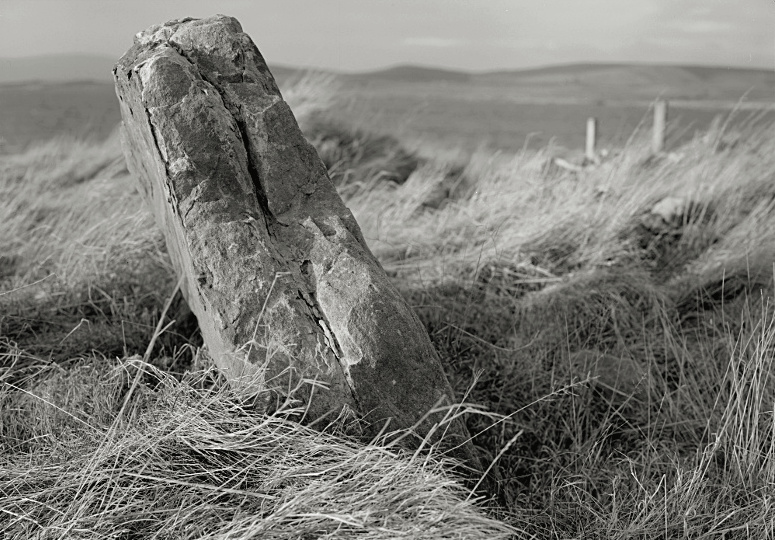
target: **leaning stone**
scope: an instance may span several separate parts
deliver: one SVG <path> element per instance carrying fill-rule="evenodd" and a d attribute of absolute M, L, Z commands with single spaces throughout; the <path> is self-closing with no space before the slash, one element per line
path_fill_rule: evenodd
<path fill-rule="evenodd" d="M 133 46 L 116 64 L 114 75 L 123 121 L 123 145 L 128 165 L 164 234 L 176 273 L 184 277 L 182 290 L 200 325 L 204 340 L 216 364 L 235 385 L 273 398 L 263 404 L 270 410 L 292 394 L 303 401 L 309 420 L 350 412 L 372 424 L 372 434 L 390 419 L 390 429 L 417 427 L 418 436 L 426 436 L 441 418 L 439 413 L 425 414 L 437 404 L 450 405 L 455 399 L 438 357 L 420 321 L 391 283 L 370 251 L 353 216 L 340 199 L 313 147 L 306 141 L 257 48 L 232 17 L 218 16 L 202 20 L 186 19 L 155 26 L 137 35 Z M 457 455 L 472 456 L 465 425 L 457 419 L 447 427 L 448 444 L 464 444 Z"/>

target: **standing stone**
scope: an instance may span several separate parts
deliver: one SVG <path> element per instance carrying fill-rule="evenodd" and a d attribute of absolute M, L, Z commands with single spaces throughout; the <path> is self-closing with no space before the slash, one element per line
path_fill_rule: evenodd
<path fill-rule="evenodd" d="M 128 165 L 164 234 L 176 272 L 183 277 L 183 294 L 196 315 L 210 355 L 232 383 L 253 390 L 270 389 L 265 406 L 271 410 L 297 387 L 294 397 L 302 399 L 312 420 L 341 412 L 356 414 L 376 431 L 390 418 L 390 429 L 411 427 L 419 422 L 418 433 L 423 437 L 440 418 L 437 413 L 422 419 L 435 404 L 452 404 L 454 397 L 431 342 L 420 321 L 388 279 L 367 246 L 356 221 L 337 194 L 315 149 L 306 141 L 256 46 L 233 17 L 175 20 L 140 33 L 113 70 L 123 121 L 123 146 Z M 465 426 L 458 420 L 448 428 L 448 444 L 459 444 L 469 438 Z M 471 457 L 469 442 L 456 454 Z"/>

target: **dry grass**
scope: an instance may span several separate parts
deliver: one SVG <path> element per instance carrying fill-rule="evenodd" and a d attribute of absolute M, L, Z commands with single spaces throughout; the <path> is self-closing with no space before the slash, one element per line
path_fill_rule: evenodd
<path fill-rule="evenodd" d="M 162 237 L 138 197 L 120 158 L 118 138 L 114 136 L 102 145 L 90 146 L 71 140 L 55 140 L 21 154 L 5 157 L 0 163 L 0 221 L 2 228 L 0 243 L 0 331 L 6 340 L 15 341 L 29 353 L 47 358 L 64 360 L 97 351 L 109 357 L 140 352 L 145 348 L 172 280 Z"/>
<path fill-rule="evenodd" d="M 506 538 L 511 529 L 487 517 L 467 497 L 468 493 L 446 473 L 441 461 L 421 455 L 400 455 L 386 447 L 360 445 L 332 434 L 314 431 L 289 420 L 296 411 L 284 410 L 267 417 L 246 407 L 209 371 L 189 373 L 181 382 L 133 357 L 115 362 L 93 357 L 66 366 L 40 366 L 27 393 L 6 385 L 1 397 L 4 412 L 0 486 L 1 531 L 8 538 Z M 123 415 L 118 414 L 137 369 L 145 372 Z"/>
<path fill-rule="evenodd" d="M 342 190 L 375 254 L 416 309 L 442 356 L 448 376 L 461 396 L 477 380 L 467 399 L 492 413 L 469 417 L 468 426 L 486 465 L 496 460 L 502 480 L 493 493 L 500 505 L 483 513 L 438 455 L 410 456 L 382 444 L 365 445 L 348 440 L 335 425 L 320 434 L 289 421 L 290 410 L 269 417 L 253 412 L 202 366 L 196 329 L 179 299 L 174 301 L 168 318 L 178 320 L 157 339 L 146 364 L 138 360 L 166 321 L 162 309 L 175 285 L 161 240 L 122 166 L 115 139 L 98 146 L 61 140 L 0 160 L 0 441 L 0 529 L 10 538 L 252 537 L 449 537 L 508 536 L 532 538 L 775 538 L 773 501 L 774 414 L 772 285 L 775 237 L 775 127 L 738 121 L 734 133 L 722 126 L 678 149 L 681 159 L 649 156 L 647 141 L 636 133 L 628 145 L 598 168 L 572 173 L 550 165 L 551 149 L 502 156 L 480 151 L 464 164 L 421 158 L 392 139 L 357 130 L 313 137 L 334 159 L 338 174 L 362 176 Z M 656 222 L 649 209 L 666 196 L 684 197 L 686 210 L 670 223 Z M 323 84 L 310 80 L 287 94 L 312 111 Z M 397 170 L 413 162 L 405 183 L 385 182 L 384 170 Z M 137 371 L 144 372 L 123 413 L 119 412 Z"/>

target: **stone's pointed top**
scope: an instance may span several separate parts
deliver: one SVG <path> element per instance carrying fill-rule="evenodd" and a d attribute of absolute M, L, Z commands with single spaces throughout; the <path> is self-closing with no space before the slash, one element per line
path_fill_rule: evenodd
<path fill-rule="evenodd" d="M 185 23 L 195 20 L 194 18 L 187 17 L 187 18 L 171 20 L 163 24 L 153 25 L 146 29 L 135 34 L 134 39 L 134 44 L 144 46 L 152 46 L 160 43 L 169 41 L 169 38 L 179 25 Z"/>
<path fill-rule="evenodd" d="M 114 68 L 114 72 L 137 70 L 142 63 L 150 58 L 161 54 L 165 50 L 192 64 L 202 78 L 214 84 L 228 86 L 234 91 L 271 98 L 265 101 L 264 107 L 271 105 L 282 98 L 278 87 L 262 56 L 249 36 L 243 32 L 238 19 L 224 15 L 216 15 L 204 19 L 188 18 L 172 20 L 160 25 L 154 25 L 136 35 L 133 46 L 121 57 Z M 261 90 L 249 88 L 250 83 L 261 86 Z"/>
<path fill-rule="evenodd" d="M 167 21 L 166 23 L 154 25 L 134 35 L 133 45 L 119 61 L 119 65 L 128 57 L 132 59 L 138 55 L 138 51 L 150 51 L 163 44 L 174 46 L 176 34 L 184 34 L 192 32 L 202 37 L 196 40 L 200 46 L 205 47 L 209 44 L 228 43 L 245 39 L 250 42 L 250 37 L 243 34 L 241 25 L 237 19 L 229 16 L 219 14 L 214 16 L 201 19 L 189 17 Z"/>
<path fill-rule="evenodd" d="M 229 16 L 219 14 L 214 16 L 202 19 L 187 17 L 179 19 L 174 19 L 162 24 L 153 25 L 146 29 L 135 34 L 134 41 L 135 44 L 150 46 L 169 41 L 171 36 L 182 26 L 197 26 L 210 25 L 214 23 L 229 27 L 235 33 L 242 33 L 242 28 L 238 20 Z"/>

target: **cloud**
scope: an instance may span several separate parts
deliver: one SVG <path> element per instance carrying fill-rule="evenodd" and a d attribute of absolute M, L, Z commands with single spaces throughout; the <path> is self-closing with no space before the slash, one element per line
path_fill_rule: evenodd
<path fill-rule="evenodd" d="M 538 38 L 522 37 L 520 38 L 508 38 L 493 40 L 492 43 L 495 46 L 511 49 L 524 50 L 537 50 L 556 51 L 562 48 L 561 44 L 557 40 L 544 37 L 545 38 Z"/>
<path fill-rule="evenodd" d="M 691 8 L 687 14 L 689 16 L 697 18 L 706 17 L 713 14 L 713 10 L 710 6 L 706 5 L 699 5 Z"/>
<path fill-rule="evenodd" d="M 673 26 L 676 28 L 682 30 L 687 33 L 696 34 L 707 34 L 727 32 L 733 29 L 733 25 L 727 22 L 710 20 L 695 20 L 691 21 L 676 22 Z"/>
<path fill-rule="evenodd" d="M 463 40 L 433 37 L 416 37 L 412 38 L 405 38 L 402 42 L 403 45 L 419 47 L 446 48 L 458 46 L 464 44 Z"/>

